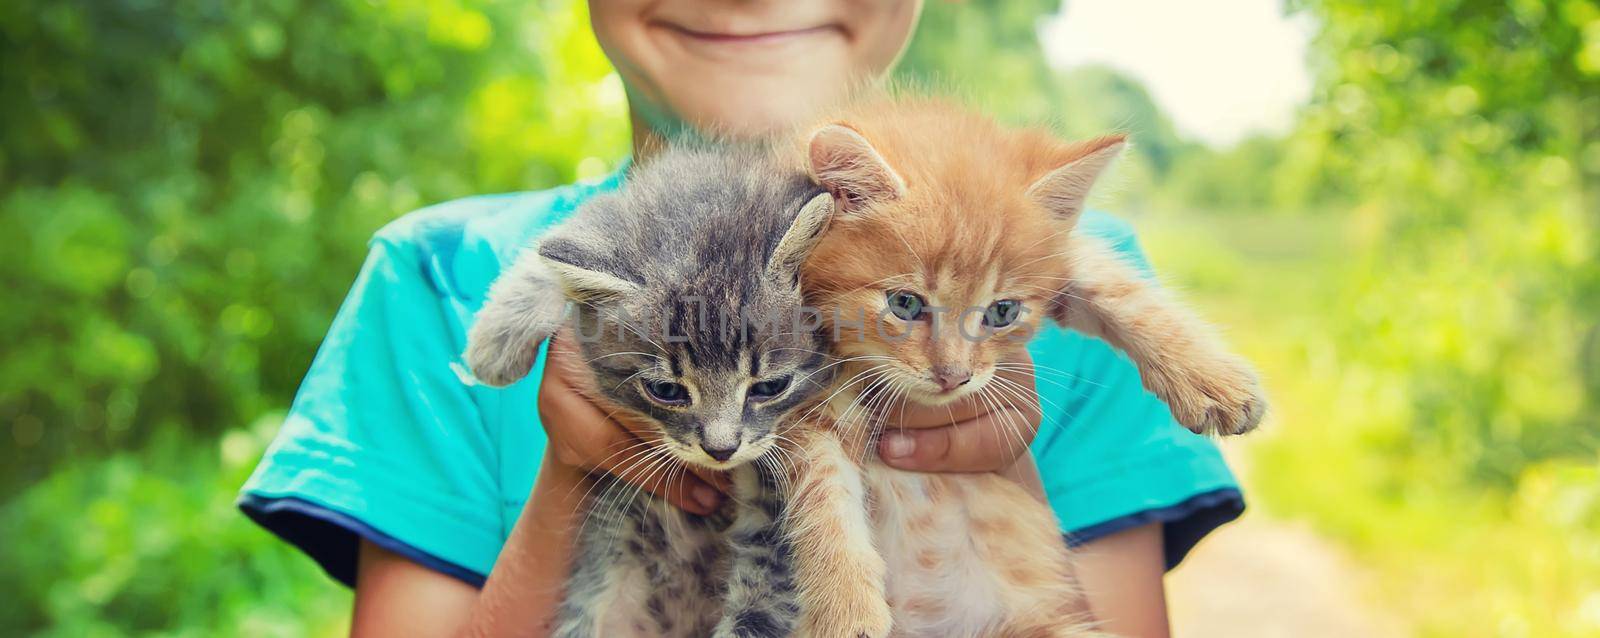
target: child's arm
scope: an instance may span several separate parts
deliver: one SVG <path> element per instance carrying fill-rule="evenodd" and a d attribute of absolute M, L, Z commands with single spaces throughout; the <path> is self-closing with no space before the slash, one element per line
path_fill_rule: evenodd
<path fill-rule="evenodd" d="M 550 633 L 563 597 L 575 537 L 585 511 L 582 500 L 590 481 L 580 469 L 560 463 L 547 452 L 531 496 L 472 610 L 469 623 L 459 635 L 477 637 L 500 636 L 545 636 Z"/>
<path fill-rule="evenodd" d="M 363 541 L 358 568 L 351 636 L 363 637 L 521 636 L 536 637 L 548 636 L 559 605 L 569 565 L 573 532 L 582 513 L 581 500 L 587 480 L 583 472 L 546 456 L 531 496 L 481 592 L 469 585 Z"/>
<path fill-rule="evenodd" d="M 361 637 L 393 636 L 398 638 L 452 636 L 464 623 L 479 592 L 471 586 L 460 580 L 420 565 L 401 555 L 381 548 L 363 539 L 359 553 L 354 608 L 350 636 Z"/>
<path fill-rule="evenodd" d="M 1111 534 L 1080 546 L 1074 552 L 1074 568 L 1094 617 L 1106 633 L 1123 638 L 1166 638 L 1170 635 L 1163 579 L 1165 571 L 1162 523 L 1149 523 L 1142 526 Z"/>

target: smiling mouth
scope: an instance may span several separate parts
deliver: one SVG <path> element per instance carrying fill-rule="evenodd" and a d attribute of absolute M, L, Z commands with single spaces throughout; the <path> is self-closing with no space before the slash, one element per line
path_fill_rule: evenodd
<path fill-rule="evenodd" d="M 701 31 L 666 22 L 658 22 L 659 26 L 693 41 L 710 44 L 735 45 L 768 45 L 785 43 L 807 37 L 825 34 L 837 30 L 833 25 L 823 25 L 809 28 L 749 33 L 730 33 Z"/>

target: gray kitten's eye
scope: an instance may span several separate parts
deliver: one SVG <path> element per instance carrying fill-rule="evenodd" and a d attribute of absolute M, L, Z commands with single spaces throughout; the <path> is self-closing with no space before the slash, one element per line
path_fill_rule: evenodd
<path fill-rule="evenodd" d="M 748 392 L 749 399 L 760 400 L 771 399 L 783 393 L 788 387 L 790 383 L 790 377 L 782 377 L 763 381 L 751 385 Z"/>
<path fill-rule="evenodd" d="M 998 328 L 1005 327 L 1015 322 L 1020 312 L 1022 306 L 1021 301 L 1005 299 L 996 301 L 986 308 L 983 319 L 983 324 L 990 327 Z"/>
<path fill-rule="evenodd" d="M 663 404 L 678 406 L 689 404 L 689 395 L 686 387 L 678 383 L 667 381 L 648 380 L 642 383 L 645 393 L 652 399 Z"/>
<path fill-rule="evenodd" d="M 890 311 L 897 317 L 903 320 L 910 321 L 921 315 L 926 304 L 925 300 L 917 294 L 905 291 L 888 291 L 886 300 Z"/>

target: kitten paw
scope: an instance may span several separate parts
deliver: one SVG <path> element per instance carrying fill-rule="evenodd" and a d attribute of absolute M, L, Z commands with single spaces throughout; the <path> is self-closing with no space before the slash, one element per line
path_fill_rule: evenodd
<path fill-rule="evenodd" d="M 887 638 L 890 634 L 892 623 L 892 614 L 889 605 L 885 604 L 873 605 L 852 617 L 807 618 L 795 635 L 810 638 Z"/>
<path fill-rule="evenodd" d="M 1205 434 L 1236 435 L 1246 433 L 1259 425 L 1267 410 L 1267 402 L 1258 377 L 1252 367 L 1241 358 L 1227 356 L 1210 365 L 1196 366 L 1174 375 L 1155 392 L 1168 403 L 1178 421 L 1192 431 Z"/>

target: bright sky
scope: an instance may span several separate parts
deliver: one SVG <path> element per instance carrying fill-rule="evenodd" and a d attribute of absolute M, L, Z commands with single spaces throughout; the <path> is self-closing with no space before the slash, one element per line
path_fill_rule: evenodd
<path fill-rule="evenodd" d="M 1295 108 L 1308 98 L 1311 82 L 1304 58 L 1312 27 L 1304 17 L 1284 17 L 1281 0 L 1065 0 L 1062 12 L 1047 19 L 1039 33 L 1051 64 L 1062 69 L 1087 64 L 1107 65 L 1142 81 L 1182 134 L 1213 145 L 1227 145 L 1254 131 L 1282 132 L 1290 125 Z"/>

